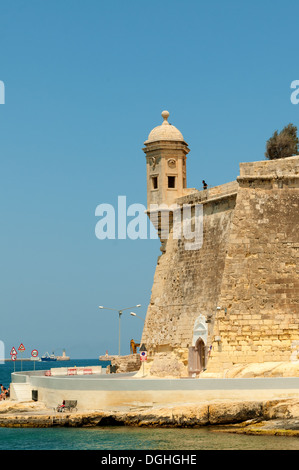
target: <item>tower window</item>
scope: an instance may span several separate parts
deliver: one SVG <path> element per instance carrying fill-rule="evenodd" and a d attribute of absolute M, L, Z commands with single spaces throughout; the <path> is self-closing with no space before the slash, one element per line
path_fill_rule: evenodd
<path fill-rule="evenodd" d="M 175 176 L 168 176 L 168 188 L 170 189 L 174 189 L 175 187 Z"/>
<path fill-rule="evenodd" d="M 152 179 L 152 189 L 158 189 L 158 176 L 153 176 Z"/>

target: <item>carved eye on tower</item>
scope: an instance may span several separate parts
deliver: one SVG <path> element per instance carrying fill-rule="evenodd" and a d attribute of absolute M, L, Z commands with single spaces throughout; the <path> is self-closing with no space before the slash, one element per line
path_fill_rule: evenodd
<path fill-rule="evenodd" d="M 176 168 L 176 163 L 175 159 L 169 159 L 168 162 L 168 167 L 172 169 Z"/>

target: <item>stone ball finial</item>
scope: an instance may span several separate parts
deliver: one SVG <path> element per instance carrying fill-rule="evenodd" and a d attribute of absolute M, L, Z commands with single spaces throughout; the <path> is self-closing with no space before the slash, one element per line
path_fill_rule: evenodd
<path fill-rule="evenodd" d="M 184 142 L 183 136 L 179 130 L 173 125 L 168 122 L 169 113 L 167 110 L 163 110 L 161 114 L 164 120 L 161 125 L 155 127 L 150 133 L 146 142 L 144 143 L 148 144 L 152 142 L 165 141 L 177 141 Z"/>
<path fill-rule="evenodd" d="M 167 110 L 163 110 L 161 114 L 164 120 L 163 124 L 169 124 L 167 120 L 169 116 L 169 112 Z"/>

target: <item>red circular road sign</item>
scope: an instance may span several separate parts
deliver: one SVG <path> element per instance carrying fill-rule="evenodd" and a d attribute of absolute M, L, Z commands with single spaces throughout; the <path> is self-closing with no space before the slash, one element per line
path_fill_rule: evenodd
<path fill-rule="evenodd" d="M 38 352 L 35 348 L 34 351 L 33 349 L 31 353 L 32 357 L 37 357 L 38 356 Z"/>
<path fill-rule="evenodd" d="M 142 351 L 141 353 L 140 351 L 140 360 L 142 361 L 146 361 L 147 359 L 147 353 L 146 351 Z"/>
<path fill-rule="evenodd" d="M 17 355 L 16 354 L 12 354 L 11 356 L 11 360 L 16 361 L 17 357 Z"/>

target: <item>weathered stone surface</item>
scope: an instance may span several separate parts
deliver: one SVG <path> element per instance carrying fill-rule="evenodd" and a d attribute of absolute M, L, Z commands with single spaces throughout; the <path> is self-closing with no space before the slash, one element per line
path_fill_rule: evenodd
<path fill-rule="evenodd" d="M 194 322 L 200 313 L 206 316 L 214 314 L 221 284 L 221 276 L 224 266 L 227 239 L 235 202 L 234 196 L 216 204 L 204 204 L 204 239 L 202 249 L 193 251 L 185 250 L 184 243 L 180 240 L 168 239 L 166 247 L 166 251 L 159 259 L 153 284 L 151 301 L 148 309 L 145 326 L 141 342 L 146 344 L 150 356 L 163 352 L 168 353 L 174 350 L 184 350 L 188 362 L 188 348 L 192 342 Z M 209 335 L 212 335 L 213 324 L 209 323 Z"/>
<path fill-rule="evenodd" d="M 151 376 L 167 378 L 165 377 L 181 377 L 187 375 L 187 370 L 183 363 L 175 353 L 171 352 L 172 353 L 157 353 L 151 365 L 150 361 L 147 365 L 147 371 L 150 365 L 150 374 Z"/>
<path fill-rule="evenodd" d="M 295 362 L 266 362 L 262 363 L 240 364 L 236 364 L 229 369 L 222 371 L 218 373 L 212 373 L 208 371 L 202 373 L 200 378 L 247 378 L 270 377 L 299 377 L 299 361 Z"/>
<path fill-rule="evenodd" d="M 36 403 L 35 401 L 23 402 L 14 401 L 9 399 L 4 400 L 0 401 L 0 414 L 14 413 L 19 412 L 17 413 L 26 412 L 33 412 L 46 411 L 47 409 L 43 403 L 38 401 Z"/>
<path fill-rule="evenodd" d="M 263 414 L 264 419 L 291 419 L 289 418 L 295 419 L 299 418 L 299 400 L 287 399 L 285 400 L 276 400 L 265 402 L 263 405 L 262 416 Z"/>
<path fill-rule="evenodd" d="M 234 434 L 259 435 L 270 435 L 290 437 L 299 437 L 299 419 L 274 419 L 269 421 L 262 421 L 250 420 L 244 423 L 232 425 L 218 426 L 217 431 L 236 433 Z"/>
<path fill-rule="evenodd" d="M 257 162 L 249 164 L 241 164 L 241 175 L 238 180 L 239 187 L 227 251 L 219 300 L 219 304 L 227 309 L 226 313 L 221 311 L 216 314 L 217 333 L 221 338 L 221 347 L 214 345 L 208 367 L 210 371 L 229 369 L 236 363 L 291 362 L 298 361 L 299 332 L 297 327 L 299 315 L 299 279 L 298 275 L 299 265 L 299 238 L 297 229 L 299 221 L 299 183 L 298 174 L 299 156 L 273 162 Z"/>
<path fill-rule="evenodd" d="M 132 354 L 130 355 L 115 357 L 111 358 L 111 364 L 112 366 L 116 366 L 116 373 L 130 372 L 134 372 L 139 370 L 141 365 L 140 356 L 139 354 Z"/>
<path fill-rule="evenodd" d="M 209 424 L 209 420 L 208 405 L 187 405 L 183 406 L 176 406 L 160 408 L 155 408 L 153 407 L 147 410 L 131 410 L 124 414 L 118 412 L 116 416 L 121 417 L 125 424 L 130 425 L 136 424 L 136 425 L 141 426 L 178 427 L 186 427 L 201 426 Z"/>
<path fill-rule="evenodd" d="M 141 341 L 146 345 L 151 360 L 148 365 L 149 373 L 158 375 L 164 370 L 173 371 L 174 376 L 178 376 L 178 372 L 188 375 L 188 351 L 192 346 L 195 320 L 201 316 L 206 320 L 207 336 L 205 343 L 205 363 L 206 373 L 229 377 L 235 376 L 252 377 L 256 376 L 283 377 L 298 376 L 299 346 L 299 234 L 299 155 L 281 160 L 246 163 L 240 164 L 240 175 L 235 182 L 205 191 L 198 191 L 176 200 L 178 204 L 203 204 L 203 244 L 200 250 L 190 251 L 185 249 L 184 240 L 175 240 L 171 237 L 163 242 L 163 251 L 158 260 L 152 290 L 152 294 Z M 258 365 L 264 363 L 277 365 L 260 370 Z M 251 364 L 255 366 L 251 369 L 241 369 Z M 162 359 L 161 353 L 166 353 L 169 357 Z M 173 360 L 173 366 L 169 363 L 170 356 Z M 182 368 L 178 366 L 177 361 L 181 362 Z M 179 349 L 181 357 L 176 354 Z"/>
<path fill-rule="evenodd" d="M 245 421 L 249 419 L 254 419 L 262 417 L 262 404 L 259 402 L 223 402 L 209 405 L 209 424 L 220 424 L 240 422 Z"/>
<path fill-rule="evenodd" d="M 22 403 L 22 407 L 17 403 L 13 403 L 2 406 L 2 412 L 0 416 L 0 427 L 82 427 L 120 425 L 161 427 L 186 427 L 215 426 L 226 431 L 262 434 L 267 433 L 276 434 L 291 431 L 290 435 L 299 435 L 299 400 L 294 399 L 286 400 L 254 401 L 243 402 L 230 400 L 206 402 L 200 405 L 191 403 L 183 405 L 155 406 L 128 408 L 113 410 L 96 410 L 86 413 L 82 412 L 60 413 L 45 409 L 42 405 L 35 402 Z"/>

